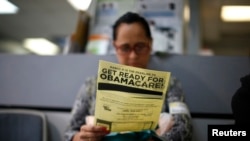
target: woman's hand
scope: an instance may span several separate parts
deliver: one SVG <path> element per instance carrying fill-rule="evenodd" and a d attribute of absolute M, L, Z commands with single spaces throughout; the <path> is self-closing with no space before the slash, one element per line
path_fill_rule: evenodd
<path fill-rule="evenodd" d="M 73 140 L 71 141 L 99 141 L 106 135 L 110 133 L 110 131 L 108 131 L 106 127 L 93 125 L 82 125 L 80 131 L 74 135 Z"/>
<path fill-rule="evenodd" d="M 162 135 L 170 130 L 171 130 L 172 126 L 173 128 L 174 123 L 174 119 L 172 115 L 167 113 L 161 113 L 159 120 L 159 127 L 156 131 L 157 135 L 162 136 Z"/>

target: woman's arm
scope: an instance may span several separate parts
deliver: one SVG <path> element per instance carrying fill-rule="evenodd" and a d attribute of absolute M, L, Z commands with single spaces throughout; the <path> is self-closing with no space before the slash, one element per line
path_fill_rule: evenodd
<path fill-rule="evenodd" d="M 167 96 L 164 106 L 165 104 L 165 108 L 163 108 L 163 112 L 169 112 L 171 116 L 172 114 L 173 120 L 172 127 L 167 131 L 166 131 L 161 135 L 160 135 L 164 140 L 181 141 L 191 141 L 192 137 L 192 129 L 191 118 L 188 106 L 186 105 L 184 96 L 181 84 L 176 78 L 172 77 L 171 78 L 167 94 Z"/>
<path fill-rule="evenodd" d="M 87 79 L 80 89 L 73 106 L 71 113 L 71 119 L 69 125 L 66 130 L 65 135 L 65 141 L 70 141 L 73 139 L 74 135 L 80 131 L 81 126 L 85 124 L 85 118 L 88 114 L 89 115 L 93 114 L 94 110 L 94 106 L 95 96 L 96 78 L 95 77 Z"/>

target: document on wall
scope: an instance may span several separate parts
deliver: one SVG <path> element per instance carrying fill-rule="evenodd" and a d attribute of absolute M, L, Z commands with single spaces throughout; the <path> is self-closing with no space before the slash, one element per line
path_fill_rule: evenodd
<path fill-rule="evenodd" d="M 111 132 L 135 131 L 148 130 L 146 129 L 154 130 L 157 126 L 161 110 L 165 99 L 171 73 L 169 72 L 144 69 L 123 65 L 101 60 L 100 59 L 99 63 L 97 83 L 96 105 L 95 114 L 95 124 L 107 127 Z"/>

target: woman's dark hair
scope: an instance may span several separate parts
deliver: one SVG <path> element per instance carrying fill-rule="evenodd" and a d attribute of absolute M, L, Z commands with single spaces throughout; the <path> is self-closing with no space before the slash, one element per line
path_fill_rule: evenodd
<path fill-rule="evenodd" d="M 116 40 L 117 38 L 117 30 L 119 26 L 123 23 L 130 24 L 134 23 L 138 23 L 142 25 L 142 26 L 145 31 L 146 35 L 149 39 L 152 39 L 150 30 L 148 22 L 144 19 L 146 18 L 141 17 L 139 14 L 131 12 L 127 12 L 118 19 L 113 26 L 113 40 Z"/>

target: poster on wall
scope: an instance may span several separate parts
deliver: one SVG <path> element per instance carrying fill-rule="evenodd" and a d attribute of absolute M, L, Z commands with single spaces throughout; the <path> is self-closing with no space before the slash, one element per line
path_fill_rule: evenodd
<path fill-rule="evenodd" d="M 112 40 L 112 26 L 117 19 L 123 14 L 129 11 L 136 12 L 142 16 L 146 18 L 150 25 L 151 30 L 153 38 L 153 52 L 161 52 L 181 54 L 183 53 L 183 40 L 184 42 L 183 35 L 183 25 L 184 21 L 183 20 L 184 0 L 98 0 L 96 12 L 96 21 L 92 34 L 104 34 L 110 37 L 110 40 Z M 114 50 L 110 43 L 107 52 L 113 54 Z"/>
<path fill-rule="evenodd" d="M 96 12 L 95 21 L 93 28 L 91 30 L 90 36 L 97 36 L 95 35 L 102 36 L 107 36 L 110 41 L 111 41 L 112 39 L 112 27 L 116 20 L 123 14 L 128 11 L 134 11 L 135 1 L 136 0 L 97 0 Z M 96 40 L 94 40 L 94 47 L 95 45 L 94 50 L 91 49 L 90 53 L 97 50 L 102 50 L 105 48 L 105 50 L 100 54 L 112 54 L 114 53 L 114 49 L 111 43 L 112 42 L 108 42 L 108 44 L 107 45 L 105 41 L 105 47 L 99 43 L 99 40 L 97 45 L 96 43 Z M 103 48 L 102 49 L 98 49 L 98 44 L 99 46 L 99 48 Z M 93 44 L 88 44 L 91 46 L 93 45 Z M 92 42 L 93 40 L 89 41 Z M 89 47 L 92 48 L 93 48 L 93 47 Z"/>
<path fill-rule="evenodd" d="M 97 24 L 100 24 L 110 26 L 114 24 L 114 23 L 117 19 L 119 17 L 123 14 L 128 11 L 133 11 L 134 7 L 135 0 L 98 0 L 97 9 L 97 14 L 96 16 L 97 20 Z"/>
<path fill-rule="evenodd" d="M 88 54 L 103 55 L 107 54 L 109 45 L 110 44 L 109 40 L 110 41 L 108 36 L 100 34 L 93 34 L 91 35 L 90 35 L 86 49 L 86 53 Z"/>
<path fill-rule="evenodd" d="M 137 0 L 135 3 L 136 11 L 141 15 L 147 19 L 150 24 L 153 37 L 154 40 L 153 45 L 153 51 L 158 52 L 162 52 L 175 53 L 179 54 L 183 53 L 183 4 L 183 0 L 153 0 L 155 1 L 149 0 Z"/>
<path fill-rule="evenodd" d="M 97 8 L 97 22 L 100 23 L 104 25 L 110 25 L 115 21 L 118 14 L 118 11 L 119 7 L 117 2 L 113 1 L 105 2 L 106 1 L 102 1 L 98 3 Z"/>

